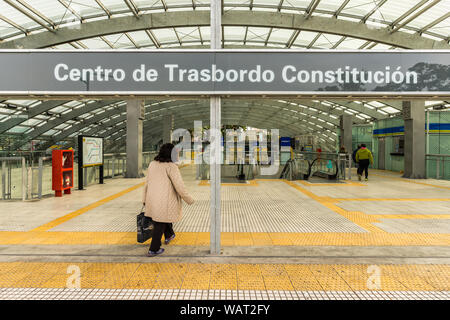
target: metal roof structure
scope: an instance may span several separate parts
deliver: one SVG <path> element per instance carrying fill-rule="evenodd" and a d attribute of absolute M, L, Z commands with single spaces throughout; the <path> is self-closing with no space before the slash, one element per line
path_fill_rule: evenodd
<path fill-rule="evenodd" d="M 450 0 L 223 0 L 222 43 L 223 48 L 300 49 L 359 49 L 363 50 L 450 49 Z M 210 0 L 0 0 L 0 49 L 109 49 L 208 48 L 210 44 L 209 21 Z M 44 147 L 61 140 L 72 138 L 80 133 L 101 135 L 116 141 L 120 149 L 124 141 L 126 116 L 125 101 L 99 100 L 72 101 L 8 100 L 0 102 L 0 148 L 6 145 L 13 150 L 34 139 L 50 140 Z M 363 101 L 276 99 L 240 99 L 226 98 L 222 118 L 224 124 L 242 125 L 265 128 L 280 127 L 285 135 L 316 134 L 324 144 L 334 144 L 340 114 L 352 114 L 354 123 L 365 123 L 397 115 L 401 112 L 401 101 Z M 209 105 L 207 100 L 166 100 L 147 100 L 146 107 L 145 137 L 147 144 L 156 139 L 162 130 L 161 117 L 169 113 L 175 114 L 175 127 L 192 127 L 194 120 L 203 120 L 206 125 L 209 121 Z M 450 107 L 446 101 L 428 101 L 427 108 Z"/>

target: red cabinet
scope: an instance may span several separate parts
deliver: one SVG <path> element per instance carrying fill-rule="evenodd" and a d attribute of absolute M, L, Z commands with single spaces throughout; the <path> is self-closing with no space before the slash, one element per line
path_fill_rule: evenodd
<path fill-rule="evenodd" d="M 61 197 L 63 190 L 65 194 L 70 194 L 73 187 L 73 174 L 74 154 L 74 150 L 52 150 L 52 188 L 55 192 L 55 197 Z"/>

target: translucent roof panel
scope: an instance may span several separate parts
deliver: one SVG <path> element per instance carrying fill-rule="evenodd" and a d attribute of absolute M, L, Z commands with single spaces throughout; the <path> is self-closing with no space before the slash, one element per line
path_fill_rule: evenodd
<path fill-rule="evenodd" d="M 293 14 L 327 17 L 334 17 L 345 20 L 365 23 L 375 28 L 391 28 L 392 32 L 400 31 L 419 34 L 429 38 L 433 37 L 437 40 L 448 40 L 450 33 L 450 0 L 433 1 L 415 0 L 326 0 L 317 1 L 305 0 L 224 0 L 224 8 L 226 12 L 239 10 L 244 11 L 252 10 L 257 11 L 286 12 Z M 209 10 L 210 0 L 204 0 L 72 0 L 23 0 L 19 1 L 3 0 L 0 4 L 0 40 L 5 41 L 22 37 L 38 32 L 54 30 L 92 21 L 152 13 L 203 10 Z M 269 39 L 272 44 L 278 46 L 287 36 L 278 31 L 271 35 L 274 39 Z M 172 46 L 178 42 L 166 31 L 166 35 L 161 35 L 161 42 Z M 258 32 L 249 34 L 249 41 L 259 44 L 264 42 L 260 37 L 265 35 Z M 182 36 L 187 38 L 186 43 L 197 43 L 200 39 L 190 39 L 192 33 L 188 32 Z M 119 44 L 121 48 L 126 47 L 127 42 Z M 242 21 L 242 26 L 246 26 L 246 21 Z M 142 46 L 152 46 L 148 42 Z M 319 47 L 325 47 L 321 41 Z M 97 47 L 94 41 L 93 47 Z"/>

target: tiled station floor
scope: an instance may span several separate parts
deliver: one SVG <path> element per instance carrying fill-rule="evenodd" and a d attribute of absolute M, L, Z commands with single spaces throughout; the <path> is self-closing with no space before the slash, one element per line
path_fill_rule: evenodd
<path fill-rule="evenodd" d="M 274 180 L 259 179 L 246 184 L 222 184 L 222 255 L 209 256 L 209 189 L 207 181 L 195 181 L 194 166 L 182 168 L 186 185 L 197 202 L 191 206 L 184 206 L 184 218 L 174 226 L 177 236 L 163 255 L 152 258 L 144 257 L 149 244 L 136 244 L 135 217 L 141 207 L 143 179 L 113 179 L 61 198 L 51 198 L 30 202 L 0 202 L 0 299 L 307 299 L 450 299 L 450 181 L 402 179 L 398 173 L 371 170 L 369 182 L 347 181 L 342 183 Z M 80 274 L 79 286 L 74 277 Z"/>

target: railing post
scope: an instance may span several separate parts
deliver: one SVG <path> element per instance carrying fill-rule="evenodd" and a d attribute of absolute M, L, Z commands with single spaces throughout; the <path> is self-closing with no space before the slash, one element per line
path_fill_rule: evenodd
<path fill-rule="evenodd" d="M 115 168 L 114 163 L 115 158 L 113 156 L 112 159 L 112 171 L 111 178 L 114 178 L 115 171 L 114 173 L 115 169 L 114 171 Z"/>
<path fill-rule="evenodd" d="M 348 167 L 348 180 L 351 180 L 351 174 L 352 164 L 352 160 L 349 156 Z"/>
<path fill-rule="evenodd" d="M 440 164 L 439 159 L 439 157 L 436 157 L 436 179 L 439 179 L 439 170 L 440 172 L 439 168 Z"/>
<path fill-rule="evenodd" d="M 43 171 L 43 160 L 41 156 L 39 159 L 39 164 L 38 181 L 38 198 L 41 199 L 42 197 L 42 189 Z"/>
<path fill-rule="evenodd" d="M 6 200 L 6 161 L 2 161 L 2 199 L 5 200 Z"/>
<path fill-rule="evenodd" d="M 26 166 L 26 162 L 25 157 L 22 157 L 22 201 L 24 201 L 26 200 L 27 192 L 27 181 Z"/>

